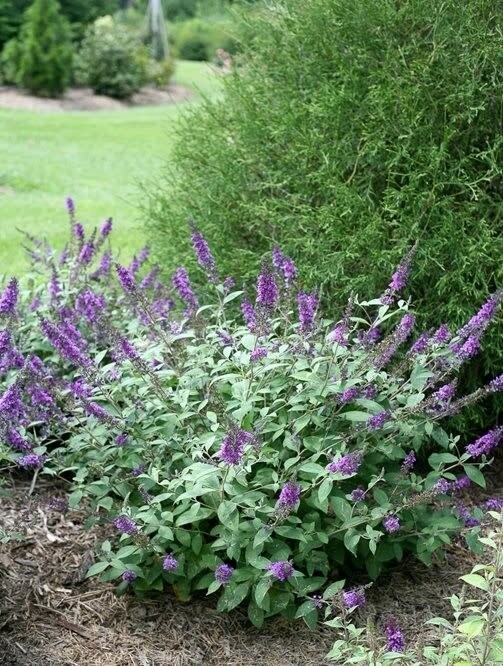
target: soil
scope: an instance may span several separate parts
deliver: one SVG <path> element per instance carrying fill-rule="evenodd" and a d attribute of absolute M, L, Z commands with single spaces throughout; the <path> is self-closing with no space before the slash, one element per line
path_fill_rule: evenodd
<path fill-rule="evenodd" d="M 152 87 L 145 87 L 133 95 L 129 100 L 123 101 L 101 95 L 97 95 L 89 88 L 73 88 L 68 90 L 62 98 L 42 98 L 31 95 L 13 86 L 0 86 L 0 108 L 5 108 L 43 112 L 66 111 L 92 111 L 115 110 L 139 106 L 162 105 L 178 104 L 194 97 L 192 91 L 180 84 L 172 84 L 166 89 L 159 89 Z"/>
<path fill-rule="evenodd" d="M 182 603 L 170 592 L 140 601 L 132 595 L 116 596 L 113 585 L 85 579 L 85 572 L 92 561 L 94 547 L 111 533 L 107 527 L 86 531 L 83 526 L 84 512 L 72 511 L 65 515 L 48 508 L 48 500 L 63 494 L 52 486 L 37 482 L 37 495 L 28 497 L 29 480 L 14 481 L 10 492 L 2 498 L 0 527 L 21 530 L 25 539 L 0 546 L 0 648 L 4 664 L 12 666 L 321 666 L 328 663 L 324 658 L 336 637 L 332 629 L 322 625 L 315 631 L 309 631 L 301 620 L 291 624 L 281 618 L 274 619 L 260 631 L 254 628 L 240 609 L 228 614 L 217 613 L 212 596 Z M 391 615 L 395 616 L 411 641 L 420 644 L 434 639 L 434 629 L 424 621 L 438 615 L 451 616 L 447 597 L 461 589 L 459 576 L 468 572 L 476 559 L 461 542 L 449 548 L 445 560 L 428 569 L 415 560 L 408 560 L 387 574 L 367 593 L 368 603 L 357 622 L 361 627 L 370 620 L 381 634 L 383 625 Z"/>

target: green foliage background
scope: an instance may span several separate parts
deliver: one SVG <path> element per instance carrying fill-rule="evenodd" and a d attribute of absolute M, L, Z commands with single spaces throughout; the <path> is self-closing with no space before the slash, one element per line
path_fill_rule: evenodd
<path fill-rule="evenodd" d="M 503 285 L 501 216 L 502 66 L 501 34 L 497 19 L 503 4 L 498 0 L 477 0 L 461 4 L 455 1 L 413 0 L 406 2 L 363 0 L 356 4 L 350 0 L 281 0 L 265 11 L 252 13 L 243 25 L 243 62 L 225 82 L 225 96 L 190 111 L 180 128 L 173 158 L 156 190 L 149 190 L 149 227 L 157 251 L 168 270 L 181 258 L 190 264 L 185 222 L 192 215 L 213 246 L 225 272 L 252 275 L 259 256 L 276 241 L 298 261 L 306 287 L 324 282 L 325 306 L 331 313 L 343 304 L 349 292 L 374 293 L 382 288 L 401 256 L 417 238 L 420 243 L 411 286 L 424 327 L 443 319 L 455 325 L 460 323 L 497 287 Z M 481 362 L 466 373 L 478 383 L 484 373 L 502 371 L 501 327 L 494 327 Z"/>

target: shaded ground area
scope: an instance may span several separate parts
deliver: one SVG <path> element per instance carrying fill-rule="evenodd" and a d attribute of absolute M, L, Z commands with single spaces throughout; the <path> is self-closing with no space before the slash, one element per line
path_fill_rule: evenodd
<path fill-rule="evenodd" d="M 128 108 L 134 106 L 145 106 L 175 104 L 187 101 L 193 97 L 193 92 L 181 84 L 172 84 L 165 91 L 152 87 L 144 87 L 127 101 L 122 101 L 106 96 L 94 94 L 92 90 L 87 88 L 73 88 L 67 91 L 64 96 L 59 99 L 40 98 L 29 94 L 13 86 L 0 86 L 0 108 L 17 109 L 41 112 L 68 111 L 91 111 L 110 110 Z"/>
<path fill-rule="evenodd" d="M 39 485 L 39 498 L 27 498 L 29 483 L 17 481 L 12 494 L 2 498 L 1 527 L 25 532 L 27 539 L 0 546 L 0 652 L 3 656 L 2 664 L 20 666 L 193 666 L 320 666 L 335 637 L 332 630 L 323 626 L 311 633 L 300 620 L 292 626 L 280 618 L 271 622 L 261 631 L 257 631 L 238 610 L 229 615 L 217 613 L 211 598 L 181 604 L 170 593 L 140 602 L 130 595 L 117 597 L 111 585 L 83 579 L 91 562 L 94 545 L 104 539 L 106 530 L 86 532 L 83 528 L 84 513 L 74 512 L 64 515 L 49 508 L 48 499 L 55 496 L 50 486 Z M 369 593 L 369 602 L 359 622 L 364 624 L 369 616 L 379 629 L 391 614 L 397 617 L 407 635 L 419 643 L 434 637 L 434 628 L 424 624 L 425 619 L 444 614 L 450 617 L 450 606 L 445 598 L 461 588 L 458 576 L 468 572 L 475 558 L 462 544 L 452 546 L 447 555 L 447 561 L 426 569 L 416 561 L 410 560 L 386 575 Z"/>

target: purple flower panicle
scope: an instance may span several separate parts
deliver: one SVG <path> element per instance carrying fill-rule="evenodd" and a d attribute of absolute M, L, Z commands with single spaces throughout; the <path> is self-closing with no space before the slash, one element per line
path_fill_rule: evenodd
<path fill-rule="evenodd" d="M 364 500 L 366 495 L 366 491 L 364 487 L 359 485 L 356 489 L 355 487 L 350 494 L 350 497 L 353 502 L 357 502 L 362 501 Z"/>
<path fill-rule="evenodd" d="M 301 489 L 299 485 L 293 482 L 287 482 L 283 487 L 280 492 L 278 501 L 278 505 L 287 509 L 291 509 L 295 507 L 300 498 L 301 493 Z"/>
<path fill-rule="evenodd" d="M 414 451 L 410 451 L 404 458 L 403 463 L 402 461 L 401 469 L 404 473 L 408 473 L 414 466 L 416 462 L 416 456 Z"/>
<path fill-rule="evenodd" d="M 497 447 L 503 438 L 503 427 L 498 427 L 489 431 L 484 435 L 480 437 L 466 447 L 466 452 L 473 458 L 477 458 L 483 455 L 489 455 L 495 447 Z"/>
<path fill-rule="evenodd" d="M 26 469 L 30 469 L 37 468 L 41 467 L 44 463 L 46 456 L 32 453 L 21 457 L 16 460 L 17 464 L 22 467 Z"/>
<path fill-rule="evenodd" d="M 163 559 L 163 569 L 170 572 L 175 571 L 178 567 L 179 563 L 177 559 L 171 554 L 166 554 L 164 558 Z"/>
<path fill-rule="evenodd" d="M 309 333 L 313 330 L 317 307 L 318 307 L 318 296 L 314 293 L 300 292 L 297 297 L 297 303 L 301 332 L 305 334 Z"/>
<path fill-rule="evenodd" d="M 215 578 L 217 582 L 224 586 L 229 582 L 234 572 L 234 568 L 227 564 L 221 564 L 216 568 L 215 573 Z"/>
<path fill-rule="evenodd" d="M 349 609 L 352 608 L 356 608 L 364 606 L 366 604 L 366 600 L 365 593 L 363 588 L 353 588 L 353 589 L 342 592 L 342 598 L 344 606 Z"/>
<path fill-rule="evenodd" d="M 267 568 L 272 575 L 278 580 L 283 582 L 287 580 L 294 575 L 294 569 L 292 564 L 288 561 L 276 561 L 268 564 Z"/>
<path fill-rule="evenodd" d="M 404 651 L 405 645 L 405 641 L 404 636 L 402 631 L 393 619 L 388 624 L 385 629 L 385 631 L 387 642 L 387 651 L 390 652 L 400 653 Z"/>
<path fill-rule="evenodd" d="M 355 474 L 358 470 L 361 464 L 362 456 L 360 452 L 344 455 L 340 458 L 329 463 L 326 468 L 327 472 L 332 473 L 339 473 L 348 476 Z"/>
<path fill-rule="evenodd" d="M 192 230 L 191 237 L 194 250 L 197 260 L 200 265 L 206 272 L 210 281 L 214 282 L 216 279 L 216 263 L 206 240 L 200 231 L 192 224 Z"/>
<path fill-rule="evenodd" d="M 268 268 L 264 266 L 258 278 L 257 285 L 257 293 L 256 302 L 265 309 L 273 309 L 278 302 L 279 296 L 278 288 L 273 273 Z"/>
<path fill-rule="evenodd" d="M 123 581 L 127 582 L 128 583 L 133 583 L 137 578 L 137 574 L 132 570 L 128 569 L 123 572 L 121 577 Z"/>
<path fill-rule="evenodd" d="M 263 347 L 258 347 L 251 352 L 250 358 L 251 362 L 256 362 L 264 358 L 268 355 L 268 351 L 267 348 Z"/>
<path fill-rule="evenodd" d="M 383 521 L 383 526 L 386 532 L 390 534 L 394 533 L 400 530 L 401 525 L 398 517 L 390 513 Z"/>
<path fill-rule="evenodd" d="M 113 522 L 114 525 L 117 530 L 125 534 L 131 535 L 137 532 L 138 528 L 134 520 L 124 515 L 122 515 L 115 518 Z"/>
<path fill-rule="evenodd" d="M 225 436 L 220 449 L 217 455 L 224 462 L 230 465 L 240 464 L 244 453 L 245 446 L 255 441 L 255 436 L 251 433 L 238 428 L 234 428 Z"/>
<path fill-rule="evenodd" d="M 9 281 L 0 298 L 0 315 L 13 316 L 16 314 L 16 307 L 19 293 L 18 282 L 16 278 L 11 278 Z"/>
<path fill-rule="evenodd" d="M 377 413 L 370 417 L 367 421 L 367 426 L 372 430 L 377 430 L 381 428 L 390 420 L 391 416 L 389 410 L 384 410 Z"/>
<path fill-rule="evenodd" d="M 178 294 L 187 307 L 186 314 L 188 316 L 192 315 L 199 306 L 198 300 L 191 286 L 189 278 L 186 269 L 183 267 L 179 267 L 172 277 L 172 283 Z"/>

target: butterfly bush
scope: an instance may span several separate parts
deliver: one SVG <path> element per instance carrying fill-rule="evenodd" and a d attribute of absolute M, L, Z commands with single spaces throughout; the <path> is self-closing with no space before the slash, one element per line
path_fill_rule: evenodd
<path fill-rule="evenodd" d="M 278 248 L 263 263 L 254 286 L 233 292 L 234 278 L 220 275 L 210 248 L 192 221 L 189 230 L 206 286 L 198 289 L 184 266 L 164 280 L 159 267 L 149 265 L 146 248 L 127 263 L 119 261 L 110 247 L 111 221 L 87 235 L 71 202 L 69 243 L 59 255 L 46 244 L 30 238 L 30 256 L 38 277 L 27 282 L 10 280 L 0 298 L 1 393 L 0 430 L 4 467 L 19 467 L 27 474 L 72 475 L 71 508 L 84 498 L 90 510 L 88 525 L 103 524 L 110 534 L 90 572 L 142 594 L 172 586 L 181 600 L 199 592 L 218 593 L 217 608 L 228 611 L 245 602 L 250 620 L 259 627 L 268 616 L 302 617 L 312 627 L 322 607 L 341 592 L 339 577 L 359 566 L 374 580 L 386 565 L 412 553 L 425 563 L 461 531 L 474 544 L 484 509 L 461 510 L 464 489 L 472 482 L 484 486 L 483 470 L 503 436 L 498 428 L 469 443 L 445 431 L 446 418 L 503 386 L 500 377 L 468 396 L 456 395 L 456 375 L 481 342 L 482 335 L 497 314 L 501 293 L 492 294 L 470 321 L 455 333 L 442 323 L 436 331 L 415 331 L 415 316 L 403 294 L 414 257 L 409 252 L 381 296 L 367 301 L 353 297 L 335 321 L 318 310 L 319 294 L 298 289 L 295 263 Z M 362 605 L 362 594 L 348 588 L 345 605 Z"/>

